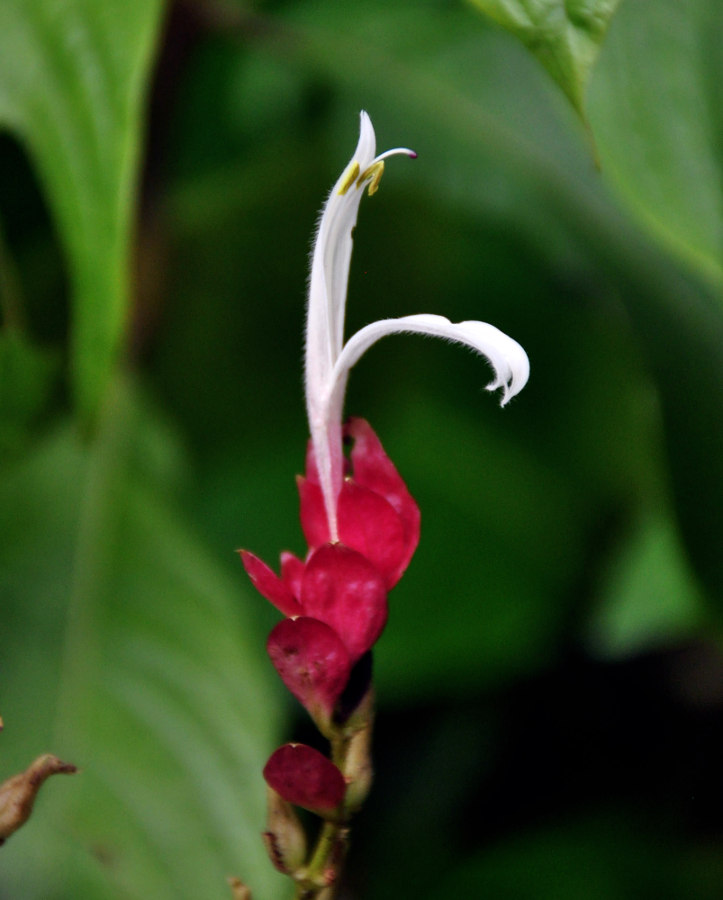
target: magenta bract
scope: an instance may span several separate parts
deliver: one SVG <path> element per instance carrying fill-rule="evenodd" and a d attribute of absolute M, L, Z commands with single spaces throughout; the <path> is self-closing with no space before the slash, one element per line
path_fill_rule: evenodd
<path fill-rule="evenodd" d="M 380 495 L 348 479 L 342 486 L 337 509 L 339 537 L 342 543 L 358 551 L 373 563 L 384 579 L 388 591 L 398 582 L 407 563 L 404 528 L 402 520 L 389 503 Z"/>
<path fill-rule="evenodd" d="M 313 550 L 330 541 L 330 532 L 321 488 L 318 483 L 302 476 L 297 476 L 297 487 L 299 492 L 300 506 L 300 520 L 303 533 L 309 547 Z"/>
<path fill-rule="evenodd" d="M 337 509 L 339 538 L 342 543 L 366 556 L 381 573 L 388 590 L 396 584 L 409 563 L 418 543 L 420 528 L 420 515 L 418 507 L 372 429 L 365 420 L 354 418 L 345 427 L 345 434 L 355 441 L 351 453 L 351 475 L 345 479 L 340 492 Z M 310 446 L 307 452 L 306 477 L 298 479 L 301 508 L 301 525 L 310 548 L 317 548 L 330 540 L 330 533 L 313 451 Z"/>
<path fill-rule="evenodd" d="M 318 751 L 306 745 L 289 743 L 274 752 L 268 761 L 263 771 L 264 779 L 281 797 L 293 804 L 315 812 L 327 812 L 339 806 L 344 797 L 346 786 L 342 773 L 331 761 Z"/>
<path fill-rule="evenodd" d="M 287 688 L 316 719 L 328 720 L 340 695 L 346 686 L 351 670 L 350 656 L 338 634 L 328 625 L 316 619 L 302 616 L 298 618 L 281 620 L 273 629 L 267 642 L 267 652 Z"/>
<path fill-rule="evenodd" d="M 280 556 L 281 564 L 281 578 L 296 599 L 300 596 L 301 586 L 301 580 L 303 576 L 305 563 L 289 551 L 283 551 Z"/>
<path fill-rule="evenodd" d="M 283 580 L 278 576 L 261 560 L 249 551 L 239 551 L 244 567 L 252 582 L 259 592 L 275 606 L 286 616 L 297 616 L 303 612 L 297 600 L 291 590 Z"/>
<path fill-rule="evenodd" d="M 350 418 L 346 424 L 344 433 L 352 438 L 354 442 L 351 452 L 354 480 L 357 484 L 382 496 L 395 510 L 403 523 L 405 548 L 403 557 L 400 561 L 400 576 L 408 564 L 419 542 L 421 517 L 419 509 L 394 465 L 386 454 L 377 436 L 367 421 L 361 418 Z"/>
<path fill-rule="evenodd" d="M 365 556 L 341 544 L 326 544 L 314 552 L 307 562 L 302 582 L 300 602 L 305 614 L 328 624 L 338 634 L 354 662 L 370 649 L 381 634 L 387 619 L 388 612 L 386 586 L 379 572 Z"/>

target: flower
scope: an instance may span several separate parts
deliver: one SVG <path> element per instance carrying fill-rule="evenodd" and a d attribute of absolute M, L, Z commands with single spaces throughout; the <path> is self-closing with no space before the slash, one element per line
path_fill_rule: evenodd
<path fill-rule="evenodd" d="M 332 859 L 345 839 L 342 835 L 330 842 L 328 825 L 338 828 L 361 803 L 369 790 L 372 772 L 368 746 L 372 721 L 371 650 L 385 627 L 388 614 L 387 596 L 406 569 L 417 546 L 420 532 L 420 510 L 368 422 L 354 417 L 342 426 L 344 393 L 350 369 L 373 343 L 389 334 L 403 332 L 427 334 L 466 344 L 489 359 L 496 375 L 488 390 L 502 389 L 502 405 L 523 388 L 529 376 L 528 356 L 519 344 L 491 325 L 473 320 L 454 324 L 442 316 L 425 314 L 382 320 L 363 327 L 344 344 L 344 320 L 353 231 L 363 192 L 376 193 L 387 157 L 417 154 L 403 147 L 376 155 L 374 130 L 368 115 L 362 111 L 359 141 L 354 155 L 329 195 L 321 214 L 312 257 L 306 329 L 305 388 L 311 438 L 307 447 L 305 476 L 298 478 L 301 526 L 309 549 L 304 559 L 282 552 L 280 575 L 252 553 L 240 550 L 242 562 L 254 586 L 285 616 L 270 633 L 265 649 L 284 684 L 306 709 L 333 747 L 333 762 L 306 744 L 286 744 L 273 753 L 263 771 L 269 788 L 269 830 L 264 835 L 273 865 L 303 884 L 319 887 L 313 872 Z M 307 867 L 302 865 L 306 844 L 290 805 L 305 807 L 328 821 Z M 348 461 L 342 453 L 342 440 L 352 443 Z M 333 864 L 323 877 L 336 877 Z"/>
<path fill-rule="evenodd" d="M 359 142 L 352 159 L 334 186 L 321 214 L 312 259 L 306 332 L 306 397 L 311 437 L 307 450 L 305 475 L 298 478 L 301 526 L 309 548 L 305 560 L 282 552 L 280 576 L 251 552 L 241 550 L 241 558 L 252 583 L 286 618 L 272 630 L 266 650 L 287 688 L 305 706 L 324 733 L 349 699 L 343 694 L 356 668 L 381 635 L 388 617 L 387 596 L 409 564 L 420 537 L 420 513 L 417 505 L 368 422 L 354 417 L 342 426 L 342 407 L 348 372 L 360 357 L 379 337 L 398 332 L 423 333 L 467 344 L 488 358 L 496 375 L 488 390 L 502 388 L 503 405 L 523 387 L 529 375 L 528 358 L 520 345 L 490 324 L 474 321 L 453 324 L 441 316 L 425 314 L 383 320 L 367 325 L 343 343 L 344 319 L 353 230 L 364 189 L 374 194 L 383 173 L 385 159 L 396 154 L 415 156 L 413 151 L 399 147 L 376 157 L 374 131 L 368 115 L 362 111 Z M 348 462 L 342 454 L 342 440 L 352 443 Z"/>
<path fill-rule="evenodd" d="M 518 343 L 490 324 L 476 321 L 467 321 L 455 324 L 440 315 L 418 314 L 378 321 L 362 328 L 344 344 L 344 316 L 354 228 L 364 188 L 371 195 L 377 191 L 387 157 L 400 154 L 415 158 L 417 153 L 406 148 L 396 148 L 377 155 L 375 133 L 369 116 L 362 110 L 359 140 L 353 156 L 333 188 L 321 213 L 312 256 L 306 328 L 305 372 L 306 402 L 318 484 L 321 492 L 329 540 L 340 541 L 342 489 L 343 482 L 342 415 L 344 396 L 349 371 L 367 349 L 384 336 L 395 333 L 420 333 L 466 344 L 487 358 L 493 367 L 495 378 L 487 387 L 488 391 L 502 389 L 502 406 L 523 388 L 529 377 L 529 362 L 525 351 Z"/>

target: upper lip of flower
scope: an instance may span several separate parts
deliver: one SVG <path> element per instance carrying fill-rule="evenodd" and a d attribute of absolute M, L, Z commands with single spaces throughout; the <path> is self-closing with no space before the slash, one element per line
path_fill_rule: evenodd
<path fill-rule="evenodd" d="M 393 155 L 417 156 L 415 152 L 406 148 L 395 148 L 377 156 L 374 130 L 368 114 L 362 110 L 359 141 L 353 156 L 334 186 L 321 213 L 312 258 L 306 328 L 305 374 L 307 413 L 332 540 L 338 540 L 336 505 L 343 477 L 341 422 L 344 393 L 350 369 L 373 343 L 388 334 L 404 332 L 427 334 L 466 344 L 489 359 L 496 375 L 488 390 L 503 389 L 503 405 L 523 388 L 529 378 L 529 361 L 523 348 L 514 340 L 488 323 L 470 321 L 454 324 L 440 315 L 421 314 L 377 321 L 361 329 L 344 344 L 343 334 L 347 286 L 353 243 L 352 234 L 365 186 L 372 195 L 377 189 L 384 167 L 384 160 Z"/>

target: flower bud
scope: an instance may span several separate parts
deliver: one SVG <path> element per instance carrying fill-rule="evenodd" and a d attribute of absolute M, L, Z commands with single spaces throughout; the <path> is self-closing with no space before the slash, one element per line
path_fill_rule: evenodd
<path fill-rule="evenodd" d="M 373 770 L 371 756 L 371 747 L 372 725 L 370 720 L 366 726 L 355 732 L 349 740 L 344 766 L 343 774 L 347 783 L 347 788 L 345 798 L 345 810 L 350 814 L 356 812 L 363 804 L 367 797 L 373 781 Z"/>
<path fill-rule="evenodd" d="M 306 835 L 302 825 L 291 804 L 282 798 L 270 785 L 267 789 L 267 831 L 262 835 L 270 859 L 275 868 L 284 874 L 293 875 L 305 861 L 307 849 Z"/>

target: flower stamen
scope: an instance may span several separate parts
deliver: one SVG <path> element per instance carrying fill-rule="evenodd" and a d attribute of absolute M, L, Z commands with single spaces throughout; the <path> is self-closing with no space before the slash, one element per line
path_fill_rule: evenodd
<path fill-rule="evenodd" d="M 337 191 L 338 195 L 343 196 L 345 195 L 357 179 L 360 171 L 360 164 L 355 160 L 350 166 L 348 173 L 344 177 Z"/>
<path fill-rule="evenodd" d="M 384 163 L 382 159 L 377 159 L 357 178 L 357 185 L 363 188 L 365 182 L 369 181 L 368 188 L 368 195 L 371 196 L 376 193 L 384 171 Z"/>

